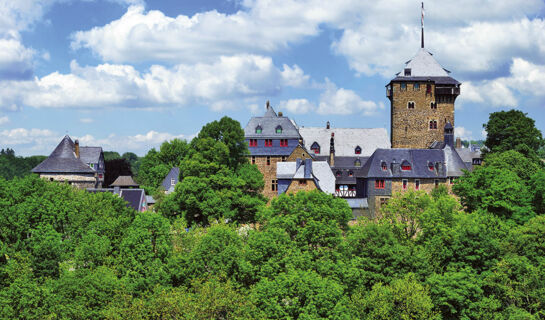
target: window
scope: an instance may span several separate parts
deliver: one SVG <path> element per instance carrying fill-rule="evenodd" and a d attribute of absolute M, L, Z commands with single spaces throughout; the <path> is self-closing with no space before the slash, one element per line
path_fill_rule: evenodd
<path fill-rule="evenodd" d="M 318 143 L 316 142 L 315 142 L 311 145 L 311 149 L 315 154 L 319 154 L 320 152 L 320 147 Z"/>
<path fill-rule="evenodd" d="M 413 91 L 419 91 L 420 89 L 420 84 L 418 83 L 414 83 L 413 86 Z"/>
<path fill-rule="evenodd" d="M 342 172 L 339 170 L 337 170 L 335 175 L 337 176 L 335 177 L 341 177 L 342 176 Z"/>
<path fill-rule="evenodd" d="M 429 129 L 437 129 L 437 121 L 435 120 L 430 120 L 429 123 Z"/>
<path fill-rule="evenodd" d="M 355 154 L 361 154 L 361 149 L 358 145 L 355 149 Z"/>
<path fill-rule="evenodd" d="M 287 156 L 282 156 L 281 159 L 282 162 L 286 162 L 287 158 Z"/>
<path fill-rule="evenodd" d="M 277 134 L 281 134 L 282 132 L 282 128 L 280 125 L 276 127 L 275 131 Z"/>
<path fill-rule="evenodd" d="M 94 163 L 89 163 L 90 168 L 94 168 Z"/>
<path fill-rule="evenodd" d="M 270 156 L 267 156 L 266 159 L 266 165 L 270 165 L 271 163 L 271 161 Z"/>
<path fill-rule="evenodd" d="M 361 166 L 361 162 L 360 159 L 356 159 L 354 163 L 354 166 L 359 167 Z"/>
<path fill-rule="evenodd" d="M 250 139 L 249 142 L 249 147 L 257 147 L 257 139 Z"/>
<path fill-rule="evenodd" d="M 430 105 L 431 109 L 437 109 L 437 103 L 435 102 L 431 102 Z"/>
<path fill-rule="evenodd" d="M 405 162 L 401 165 L 401 169 L 405 171 L 408 171 L 412 169 L 412 167 L 410 163 L 406 162 Z"/>
<path fill-rule="evenodd" d="M 387 165 L 386 162 L 382 162 L 381 165 L 382 172 L 383 171 L 387 171 L 388 167 L 387 169 Z"/>
<path fill-rule="evenodd" d="M 481 161 L 483 161 L 479 158 L 473 158 L 472 160 L 472 164 L 475 165 L 481 165 Z"/>
<path fill-rule="evenodd" d="M 177 183 L 176 182 L 174 178 L 171 178 L 171 186 L 173 186 Z"/>
<path fill-rule="evenodd" d="M 426 94 L 431 94 L 431 84 L 427 84 L 426 87 Z"/>
<path fill-rule="evenodd" d="M 437 179 L 435 179 L 434 182 L 435 187 L 437 188 L 439 185 L 439 180 Z"/>
<path fill-rule="evenodd" d="M 255 130 L 256 135 L 257 134 L 261 134 L 262 132 L 262 127 L 259 125 L 258 125 Z"/>
<path fill-rule="evenodd" d="M 420 190 L 420 180 L 416 179 L 415 182 L 415 190 Z"/>
<path fill-rule="evenodd" d="M 383 206 L 387 204 L 389 199 L 390 198 L 380 198 L 380 206 Z"/>
<path fill-rule="evenodd" d="M 101 173 L 98 175 L 99 179 L 103 179 L 103 174 Z"/>
<path fill-rule="evenodd" d="M 402 181 L 402 186 L 403 190 L 406 190 L 408 185 L 408 180 L 404 179 Z"/>
<path fill-rule="evenodd" d="M 400 90 L 402 91 L 406 91 L 407 87 L 407 84 L 405 83 L 401 83 L 400 86 Z"/>
<path fill-rule="evenodd" d="M 449 184 L 452 185 L 454 184 L 454 177 L 449 177 Z"/>
<path fill-rule="evenodd" d="M 299 185 L 307 185 L 307 180 L 299 180 Z"/>
<path fill-rule="evenodd" d="M 384 189 L 385 185 L 385 181 L 383 180 L 375 180 L 375 189 Z"/>
<path fill-rule="evenodd" d="M 272 180 L 271 189 L 271 191 L 278 191 L 278 180 Z"/>
<path fill-rule="evenodd" d="M 408 109 L 414 109 L 415 107 L 415 103 L 411 101 L 407 104 Z"/>
<path fill-rule="evenodd" d="M 349 170 L 348 175 L 349 177 L 353 177 L 353 171 L 351 170 Z"/>
<path fill-rule="evenodd" d="M 428 168 L 430 171 L 434 171 L 434 166 L 432 162 L 428 162 Z"/>
<path fill-rule="evenodd" d="M 280 139 L 280 147 L 287 147 L 288 145 L 288 139 Z"/>
<path fill-rule="evenodd" d="M 257 157 L 253 156 L 251 158 L 251 163 L 254 164 L 256 163 L 256 158 Z"/>
<path fill-rule="evenodd" d="M 265 144 L 264 142 L 265 147 L 272 147 L 272 139 L 265 139 Z"/>
<path fill-rule="evenodd" d="M 411 76 L 411 68 L 405 68 L 404 71 L 404 76 Z"/>

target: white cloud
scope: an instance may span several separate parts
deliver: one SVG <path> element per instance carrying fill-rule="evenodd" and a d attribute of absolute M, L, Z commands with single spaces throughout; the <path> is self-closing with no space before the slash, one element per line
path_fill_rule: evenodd
<path fill-rule="evenodd" d="M 81 118 L 78 120 L 82 123 L 88 124 L 89 123 L 93 123 L 94 121 L 94 119 L 90 118 Z"/>
<path fill-rule="evenodd" d="M 14 149 L 18 155 L 45 154 L 50 154 L 52 151 L 55 144 L 59 142 L 62 136 L 50 130 L 44 129 L 37 129 L 15 128 L 17 129 L 4 130 L 0 131 L 0 145 L 10 147 Z M 52 148 L 50 150 L 44 149 L 48 146 Z"/>
<path fill-rule="evenodd" d="M 321 114 L 336 114 L 343 115 L 356 114 L 371 115 L 384 108 L 384 104 L 378 104 L 372 101 L 366 101 L 360 98 L 354 91 L 342 88 L 337 88 L 335 84 L 326 79 L 326 88 L 320 97 L 320 101 L 317 112 Z"/>
<path fill-rule="evenodd" d="M 278 109 L 287 111 L 291 114 L 305 114 L 312 111 L 316 110 L 316 106 L 312 103 L 306 99 L 292 99 L 288 100 L 282 101 L 279 104 Z"/>
<path fill-rule="evenodd" d="M 9 122 L 9 118 L 7 116 L 4 116 L 0 117 L 0 125 L 1 125 L 5 124 Z"/>
<path fill-rule="evenodd" d="M 158 65 L 154 65 L 142 73 L 129 65 L 102 64 L 95 67 L 91 66 L 81 67 L 75 61 L 71 62 L 71 72 L 67 74 L 56 72 L 28 81 L 0 81 L 0 106 L 23 106 L 55 108 L 72 107 L 90 108 L 118 106 L 122 107 L 183 106 L 191 104 L 201 104 L 210 106 L 213 110 L 221 110 L 233 106 L 233 100 L 256 97 L 276 95 L 286 86 L 302 86 L 309 79 L 297 65 L 291 66 L 284 65 L 282 69 L 277 68 L 270 57 L 251 55 L 223 56 L 212 63 L 191 65 L 180 64 L 170 68 Z"/>
<path fill-rule="evenodd" d="M 35 51 L 24 46 L 21 42 L 19 34 L 13 31 L 9 36 L 0 37 L 0 79 L 14 79 L 29 78 L 32 74 L 33 65 L 32 61 Z"/>
<path fill-rule="evenodd" d="M 466 140 L 468 141 L 473 140 L 472 133 L 472 132 L 464 127 L 460 126 L 456 126 L 454 130 L 455 137 L 458 138 L 458 137 L 462 139 L 460 140 Z"/>

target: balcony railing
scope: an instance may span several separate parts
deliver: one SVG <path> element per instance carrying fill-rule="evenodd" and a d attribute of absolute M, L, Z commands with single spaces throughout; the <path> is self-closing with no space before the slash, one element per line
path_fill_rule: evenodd
<path fill-rule="evenodd" d="M 436 95 L 459 95 L 460 93 L 460 88 L 454 87 L 436 87 L 435 92 L 436 90 Z"/>

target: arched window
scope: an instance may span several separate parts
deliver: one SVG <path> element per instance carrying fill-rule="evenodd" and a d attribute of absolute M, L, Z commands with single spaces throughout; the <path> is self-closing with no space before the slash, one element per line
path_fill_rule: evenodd
<path fill-rule="evenodd" d="M 401 169 L 405 171 L 413 170 L 412 169 L 412 168 L 411 164 L 407 161 L 403 161 L 401 165 Z"/>
<path fill-rule="evenodd" d="M 355 150 L 355 154 L 361 154 L 361 150 L 362 151 L 360 147 L 361 146 L 356 146 Z"/>
<path fill-rule="evenodd" d="M 414 109 L 415 107 L 415 102 L 411 101 L 409 101 L 407 105 L 408 109 Z"/>
<path fill-rule="evenodd" d="M 316 154 L 319 154 L 320 152 L 320 146 L 317 142 L 313 142 L 313 144 L 312 144 L 310 149 Z"/>
<path fill-rule="evenodd" d="M 437 129 L 437 121 L 435 120 L 430 120 L 429 123 L 429 129 Z"/>
<path fill-rule="evenodd" d="M 431 109 L 437 109 L 437 103 L 435 102 L 431 102 L 430 105 Z"/>
<path fill-rule="evenodd" d="M 387 171 L 387 166 L 386 162 L 383 161 L 381 164 L 381 168 L 383 171 Z"/>
<path fill-rule="evenodd" d="M 255 133 L 257 134 L 261 134 L 262 132 L 262 128 L 259 124 L 255 129 Z"/>
<path fill-rule="evenodd" d="M 342 176 L 342 172 L 339 170 L 337 170 L 335 175 L 337 176 L 335 177 L 341 177 Z"/>
<path fill-rule="evenodd" d="M 434 164 L 432 162 L 428 162 L 428 168 L 430 171 L 434 171 Z"/>
<path fill-rule="evenodd" d="M 277 134 L 281 134 L 282 132 L 282 127 L 279 125 L 278 125 L 275 130 L 275 131 Z"/>

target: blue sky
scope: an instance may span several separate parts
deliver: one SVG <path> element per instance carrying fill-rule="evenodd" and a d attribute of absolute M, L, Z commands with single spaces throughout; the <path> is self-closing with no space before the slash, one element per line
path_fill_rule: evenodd
<path fill-rule="evenodd" d="M 228 115 L 245 125 L 251 116 L 263 113 L 266 101 L 302 126 L 322 126 L 329 120 L 334 127 L 389 127 L 389 104 L 384 87 L 418 51 L 420 43 L 420 2 L 403 0 L 379 1 L 341 0 L 328 2 L 316 0 L 226 0 L 222 1 L 138 0 L 22 0 L 0 1 L 0 148 L 11 147 L 20 155 L 48 154 L 66 133 L 87 145 L 101 145 L 105 150 L 130 151 L 142 155 L 165 140 L 176 138 L 192 138 L 205 123 Z M 427 1 L 425 20 L 426 48 L 462 85 L 462 93 L 456 103 L 456 135 L 466 139 L 483 139 L 482 127 L 491 112 L 516 108 L 528 113 L 541 131 L 545 131 L 545 3 L 540 0 L 462 1 Z"/>

